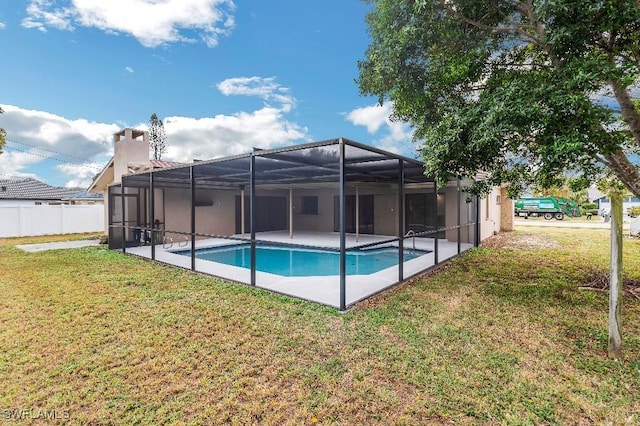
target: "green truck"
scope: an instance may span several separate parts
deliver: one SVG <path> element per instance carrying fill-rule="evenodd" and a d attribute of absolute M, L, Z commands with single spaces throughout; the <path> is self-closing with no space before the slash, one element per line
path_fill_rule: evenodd
<path fill-rule="evenodd" d="M 579 206 L 570 200 L 562 197 L 531 197 L 527 198 L 521 198 L 516 201 L 515 206 L 515 212 L 516 216 L 521 216 L 525 217 L 534 216 L 541 216 L 548 220 L 555 218 L 557 220 L 563 220 L 565 216 L 573 217 L 577 217 L 581 216 L 580 210 Z"/>

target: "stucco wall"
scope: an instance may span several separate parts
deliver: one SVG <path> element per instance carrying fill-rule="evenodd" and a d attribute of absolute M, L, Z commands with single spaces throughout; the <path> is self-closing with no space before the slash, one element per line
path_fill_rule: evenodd
<path fill-rule="evenodd" d="M 513 207 L 513 200 L 508 198 L 506 188 L 493 188 L 490 194 L 480 200 L 481 206 L 480 218 L 481 228 L 481 241 L 501 231 L 509 231 L 513 230 L 513 220 L 514 216 Z"/>
<path fill-rule="evenodd" d="M 240 191 L 212 191 L 212 196 L 213 204 L 210 206 L 198 206 L 195 208 L 196 214 L 196 232 L 217 235 L 233 235 L 235 232 L 235 196 L 240 195 Z M 190 232 L 190 191 L 171 189 L 164 189 L 164 213 L 165 231 Z"/>
<path fill-rule="evenodd" d="M 381 235 L 398 236 L 398 222 L 397 218 L 398 198 L 397 194 L 378 194 L 374 196 L 374 210 L 375 208 L 374 225 L 375 233 Z"/>
<path fill-rule="evenodd" d="M 439 209 L 439 213 L 444 211 L 445 217 L 445 228 L 451 228 L 457 226 L 457 200 L 458 194 L 456 186 L 448 186 L 442 190 L 441 197 L 444 197 L 444 210 Z M 449 241 L 457 241 L 457 229 L 447 229 L 445 232 L 445 238 Z"/>
<path fill-rule="evenodd" d="M 334 197 L 337 193 L 337 189 L 320 188 L 322 189 L 294 189 L 293 194 L 293 213 L 293 231 L 333 232 L 334 228 Z M 312 215 L 302 214 L 302 196 L 318 196 L 318 215 Z"/>
<path fill-rule="evenodd" d="M 337 188 L 293 189 L 293 232 L 301 231 L 334 232 L 334 198 L 338 193 Z M 235 235 L 236 213 L 236 196 L 240 196 L 240 191 L 212 191 L 213 205 L 196 207 L 196 232 L 217 235 Z M 166 189 L 156 193 L 156 217 L 160 218 L 167 231 L 190 232 L 190 191 Z M 398 235 L 397 222 L 397 195 L 391 187 L 370 188 L 362 187 L 357 190 L 360 195 L 374 195 L 374 225 L 376 234 L 391 235 Z M 500 230 L 501 223 L 512 221 L 512 210 L 503 208 L 504 205 L 511 206 L 510 202 L 498 187 L 489 194 L 489 202 L 485 199 L 480 200 L 481 239 L 487 238 Z M 444 227 L 455 227 L 457 223 L 458 194 L 456 186 L 448 186 L 441 189 L 438 198 L 438 213 L 444 216 Z M 303 196 L 318 196 L 318 215 L 302 214 L 302 200 Z M 289 189 L 283 190 L 259 190 L 257 196 L 278 196 L 287 198 L 286 214 L 288 228 L 289 224 Z M 461 223 L 466 223 L 469 214 L 476 214 L 473 205 L 461 200 Z M 461 229 L 461 241 L 472 243 L 475 237 L 473 226 Z M 457 241 L 458 230 L 452 229 L 445 232 L 445 237 L 450 241 Z M 410 189 L 405 193 L 428 193 L 428 189 Z M 346 190 L 347 195 L 355 195 L 355 188 L 351 187 Z M 245 206 L 247 216 L 250 208 L 248 202 Z M 506 218 L 500 217 L 503 211 L 508 212 Z"/>
<path fill-rule="evenodd" d="M 334 197 L 338 195 L 338 189 L 326 188 L 319 189 L 294 189 L 293 194 L 294 211 L 293 224 L 294 231 L 334 232 Z M 364 187 L 358 189 L 358 195 L 374 195 L 374 230 L 377 235 L 397 235 L 397 195 L 389 188 L 370 188 Z M 302 210 L 302 200 L 303 196 L 318 196 L 318 215 L 301 214 Z M 356 189 L 349 186 L 346 190 L 346 195 L 356 195 Z"/>

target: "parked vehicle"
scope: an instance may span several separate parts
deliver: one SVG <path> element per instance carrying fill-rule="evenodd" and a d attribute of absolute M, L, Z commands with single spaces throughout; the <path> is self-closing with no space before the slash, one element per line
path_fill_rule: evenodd
<path fill-rule="evenodd" d="M 541 216 L 548 220 L 555 218 L 557 220 L 563 220 L 565 216 L 574 217 L 578 217 L 581 215 L 579 206 L 570 200 L 562 197 L 530 197 L 518 199 L 515 204 L 515 212 L 517 216 L 529 217 L 530 216 Z"/>

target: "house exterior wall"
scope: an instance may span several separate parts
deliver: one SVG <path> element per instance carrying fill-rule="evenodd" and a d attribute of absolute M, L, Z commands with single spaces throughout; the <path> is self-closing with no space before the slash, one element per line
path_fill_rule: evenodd
<path fill-rule="evenodd" d="M 398 205 L 398 198 L 397 194 L 376 194 L 374 197 L 374 207 L 375 211 L 374 220 L 374 229 L 376 234 L 394 236 L 399 236 L 398 227 L 397 211 Z"/>
<path fill-rule="evenodd" d="M 213 201 L 213 205 L 209 206 L 199 206 L 195 207 L 196 215 L 196 232 L 217 235 L 231 235 L 235 234 L 235 196 L 240 195 L 240 191 L 213 191 L 212 197 Z M 191 212 L 190 207 L 191 203 L 189 191 L 170 189 L 164 189 L 163 199 L 164 201 L 161 206 L 156 205 L 156 208 L 164 208 L 164 227 L 167 231 L 190 232 L 190 216 Z"/>
<path fill-rule="evenodd" d="M 104 200 L 100 199 L 75 199 L 73 200 L 64 201 L 70 205 L 95 205 L 97 204 L 102 205 Z"/>
<path fill-rule="evenodd" d="M 314 188 L 310 189 L 293 189 L 293 231 L 334 232 L 334 198 L 338 192 L 331 188 Z M 196 228 L 198 233 L 203 233 L 219 235 L 235 235 L 236 217 L 236 197 L 241 195 L 241 191 L 213 191 L 213 205 L 196 207 Z M 166 231 L 190 232 L 190 195 L 189 191 L 165 188 L 163 194 L 156 192 L 156 218 L 160 218 Z M 397 195 L 389 190 L 384 193 L 374 188 L 358 190 L 360 195 L 374 194 L 374 206 L 375 210 L 374 221 L 375 233 L 385 235 L 397 235 Z M 304 196 L 318 196 L 318 215 L 302 214 L 302 200 Z M 289 190 L 257 190 L 257 196 L 275 196 L 287 198 L 287 228 L 290 223 L 288 203 Z M 245 206 L 245 215 L 249 215 L 249 207 L 248 202 Z M 352 187 L 346 194 L 350 195 L 356 195 Z"/>
<path fill-rule="evenodd" d="M 290 227 L 290 213 L 293 213 L 293 232 L 305 231 L 318 232 L 334 232 L 335 226 L 334 198 L 340 193 L 336 187 L 325 187 L 282 189 L 267 189 L 258 187 L 257 196 L 275 196 L 287 198 L 286 217 L 286 227 Z M 456 241 L 459 235 L 462 243 L 473 243 L 475 239 L 475 226 L 471 225 L 462 228 L 458 235 L 457 222 L 459 215 L 462 226 L 475 219 L 476 208 L 474 203 L 468 203 L 463 199 L 458 207 L 459 194 L 455 182 L 447 186 L 439 189 L 437 200 L 438 225 L 450 228 L 443 232 L 445 238 L 450 241 Z M 212 205 L 196 206 L 196 233 L 230 236 L 236 234 L 236 197 L 241 196 L 241 191 L 214 190 Z M 347 186 L 345 195 L 374 195 L 374 232 L 379 235 L 401 236 L 398 227 L 398 198 L 397 187 L 393 185 L 370 185 L 357 187 Z M 172 231 L 190 233 L 190 191 L 183 189 L 168 189 L 156 188 L 155 197 L 155 218 L 160 221 L 165 232 Z M 479 200 L 479 219 L 481 230 L 480 238 L 483 240 L 500 231 L 513 229 L 513 202 L 506 197 L 506 188 L 494 188 L 487 198 Z M 318 215 L 302 214 L 302 199 L 305 195 L 318 197 Z M 428 186 L 417 188 L 405 188 L 405 194 L 432 194 L 433 188 Z M 293 209 L 289 208 L 289 195 L 293 193 Z M 249 205 L 245 202 L 245 215 L 249 216 Z M 105 204 L 109 203 L 105 193 Z M 196 191 L 196 200 L 200 197 Z M 109 205 L 104 205 L 107 212 Z M 257 211 L 258 218 L 262 212 Z M 245 198 L 249 195 L 245 190 Z"/>
<path fill-rule="evenodd" d="M 57 200 L 44 200 L 32 199 L 28 200 L 24 199 L 17 199 L 13 200 L 7 199 L 2 199 L 0 202 L 0 206 L 23 206 L 46 205 L 58 205 L 62 204 L 73 205 L 86 205 L 103 204 L 103 200 L 101 199 L 90 200 L 86 199 L 80 200 L 68 200 L 63 201 Z"/>
<path fill-rule="evenodd" d="M 627 215 L 630 208 L 636 207 L 640 207 L 640 201 L 635 197 L 626 197 L 623 201 L 623 214 Z M 610 200 L 606 198 L 601 198 L 597 200 L 599 213 L 600 214 L 606 213 L 611 211 L 611 207 Z"/>
<path fill-rule="evenodd" d="M 461 243 L 474 243 L 475 239 L 475 224 L 476 207 L 475 203 L 466 201 L 467 196 L 463 193 L 458 191 L 457 185 L 454 184 L 446 187 L 445 192 L 445 225 L 447 228 L 451 227 L 454 229 L 447 229 L 445 236 L 448 241 L 458 241 L 458 234 Z M 458 217 L 461 227 L 458 232 Z"/>
<path fill-rule="evenodd" d="M 36 205 L 36 202 L 40 202 L 44 205 L 49 203 L 49 201 L 43 200 L 14 200 L 2 199 L 4 200 L 0 200 L 0 207 L 5 207 L 24 206 L 32 206 Z"/>
<path fill-rule="evenodd" d="M 445 228 L 451 228 L 457 226 L 458 217 L 457 213 L 458 193 L 456 186 L 448 186 L 443 189 L 441 197 L 444 197 L 444 210 L 441 210 L 439 205 L 439 212 L 444 211 L 445 213 Z M 447 229 L 445 232 L 445 238 L 449 241 L 457 241 L 457 229 Z"/>
<path fill-rule="evenodd" d="M 338 189 L 327 188 L 315 189 L 293 189 L 293 196 L 294 210 L 293 225 L 294 231 L 334 232 L 334 197 L 338 195 Z M 398 202 L 397 194 L 387 188 L 371 188 L 364 187 L 358 189 L 358 195 L 374 195 L 374 229 L 376 234 L 383 235 L 397 235 L 397 208 Z M 302 214 L 302 199 L 306 196 L 318 196 L 318 215 L 313 215 Z M 356 195 L 356 189 L 352 187 L 346 189 L 346 195 Z"/>
<path fill-rule="evenodd" d="M 488 195 L 480 200 L 480 222 L 481 232 L 480 239 L 483 240 L 503 231 L 512 231 L 514 220 L 513 200 L 508 198 L 506 188 L 494 187 Z"/>
<path fill-rule="evenodd" d="M 338 193 L 338 189 L 324 188 L 318 189 L 294 189 L 293 192 L 294 213 L 293 218 L 293 227 L 294 231 L 328 232 L 334 232 L 334 198 Z M 302 214 L 302 197 L 307 196 L 318 196 L 318 215 L 312 215 Z"/>

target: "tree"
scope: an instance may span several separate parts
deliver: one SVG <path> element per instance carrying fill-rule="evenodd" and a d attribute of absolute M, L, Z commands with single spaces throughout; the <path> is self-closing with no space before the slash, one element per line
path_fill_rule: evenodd
<path fill-rule="evenodd" d="M 640 78 L 640 8 L 635 0 L 364 0 L 374 5 L 366 17 L 372 40 L 361 63 L 358 83 L 363 94 L 377 96 L 380 102 L 393 101 L 394 118 L 409 122 L 415 128 L 414 137 L 422 150 L 427 174 L 435 176 L 440 185 L 453 177 L 473 178 L 480 169 L 489 173 L 489 178 L 474 184 L 470 191 L 480 194 L 501 183 L 508 183 L 510 196 L 518 195 L 526 185 L 549 187 L 560 184 L 564 173 L 569 171 L 583 187 L 596 180 L 608 169 L 636 196 L 640 196 L 640 170 L 634 161 L 640 151 L 640 121 L 639 104 L 632 96 Z M 612 227 L 612 247 L 611 284 L 620 277 L 615 255 L 621 248 L 613 233 L 619 221 L 615 218 Z M 615 337 L 611 332 L 616 323 L 610 322 L 610 339 Z M 610 351 L 611 356 L 620 357 L 620 351 Z"/>
<path fill-rule="evenodd" d="M 513 196 L 532 183 L 552 187 L 567 169 L 578 173 L 587 185 L 607 166 L 635 195 L 640 196 L 640 171 L 629 154 L 640 150 L 640 115 L 631 95 L 640 74 L 640 10 L 635 0 L 365 0 L 374 5 L 367 18 L 372 41 L 360 66 L 358 83 L 363 94 L 377 96 L 380 102 L 393 101 L 394 117 L 412 124 L 424 155 L 427 173 L 436 176 L 440 184 L 452 177 L 473 177 L 478 170 L 490 172 L 490 179 L 475 184 L 472 190 L 480 194 L 496 184 L 507 182 Z"/>
<path fill-rule="evenodd" d="M 598 189 L 607 194 L 611 202 L 611 234 L 610 238 L 611 244 L 610 267 L 609 294 L 609 320 L 608 333 L 609 339 L 608 348 L 609 356 L 618 359 L 622 357 L 621 309 L 622 298 L 623 294 L 623 256 L 622 252 L 623 240 L 622 236 L 623 232 L 622 218 L 623 202 L 623 198 L 628 194 L 624 185 L 617 178 L 613 178 L 609 177 L 601 179 L 598 183 Z"/>
<path fill-rule="evenodd" d="M 0 155 L 3 151 L 3 146 L 5 145 L 6 141 L 6 131 L 2 128 L 0 128 Z M 0 114 L 5 112 L 3 110 L 0 106 Z"/>
<path fill-rule="evenodd" d="M 153 113 L 150 118 L 149 123 L 149 129 L 150 147 L 152 151 L 154 160 L 161 160 L 162 154 L 167 150 L 166 141 L 166 136 L 163 121 L 159 119 L 155 113 Z"/>

